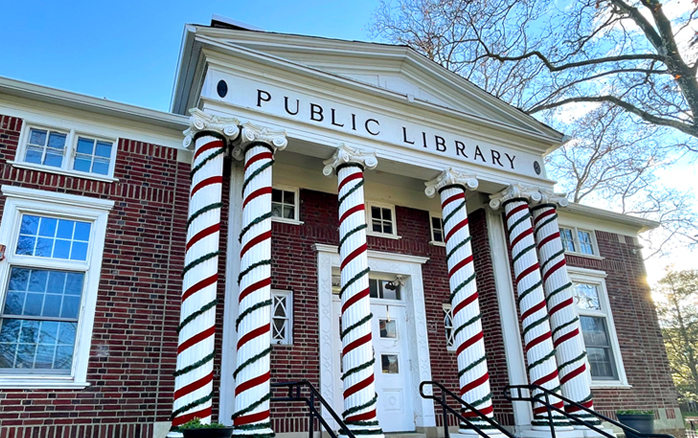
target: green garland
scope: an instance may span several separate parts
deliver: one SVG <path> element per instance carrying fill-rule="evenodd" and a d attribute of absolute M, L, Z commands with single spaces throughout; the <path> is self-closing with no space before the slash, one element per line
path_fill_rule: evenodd
<path fill-rule="evenodd" d="M 560 371 L 561 370 L 565 367 L 570 365 L 577 361 L 582 359 L 587 355 L 586 351 L 583 351 L 580 355 L 575 358 L 568 361 L 558 366 L 558 370 Z"/>
<path fill-rule="evenodd" d="M 525 248 L 514 257 L 513 256 L 512 263 L 514 263 L 524 255 L 528 252 L 534 249 L 536 246 L 535 241 L 533 244 Z"/>
<path fill-rule="evenodd" d="M 190 315 L 182 321 L 176 329 L 178 333 L 188 324 L 197 317 L 213 307 L 217 304 L 218 300 L 215 299 L 203 306 L 198 310 Z"/>
<path fill-rule="evenodd" d="M 445 226 L 448 222 L 459 210 L 465 206 L 465 201 L 462 201 L 459 205 L 452 210 L 443 220 L 443 224 Z"/>
<path fill-rule="evenodd" d="M 268 393 L 257 401 L 253 403 L 247 407 L 239 411 L 234 413 L 231 417 L 232 421 L 239 417 L 243 416 L 243 415 L 248 413 L 255 409 L 259 406 L 266 401 L 271 399 L 271 393 Z"/>
<path fill-rule="evenodd" d="M 541 271 L 544 271 L 546 267 L 546 265 L 553 261 L 555 258 L 561 255 L 564 255 L 565 250 L 563 249 L 559 251 L 554 254 L 547 260 L 541 265 Z"/>
<path fill-rule="evenodd" d="M 449 297 L 449 301 L 452 302 L 458 292 L 463 288 L 474 280 L 476 275 L 474 272 L 471 276 L 458 285 L 450 295 Z"/>
<path fill-rule="evenodd" d="M 375 394 L 373 398 L 364 404 L 353 407 L 346 410 L 342 413 L 342 417 L 345 418 L 352 414 L 353 414 L 361 410 L 369 407 L 377 402 L 377 394 Z"/>
<path fill-rule="evenodd" d="M 549 294 L 546 298 L 546 303 L 550 304 L 549 303 L 552 298 L 552 297 L 561 292 L 562 292 L 572 286 L 572 282 L 568 282 L 568 283 L 556 289 Z"/>
<path fill-rule="evenodd" d="M 362 178 L 359 182 L 346 193 L 342 196 L 340 197 L 338 201 L 338 205 L 342 206 L 341 205 L 345 199 L 364 185 L 364 179 Z"/>
<path fill-rule="evenodd" d="M 520 305 L 525 296 L 532 292 L 537 288 L 542 286 L 542 281 L 538 281 L 528 289 L 527 289 L 519 295 L 518 299 L 519 305 Z"/>
<path fill-rule="evenodd" d="M 198 368 L 208 362 L 213 360 L 215 353 L 212 353 L 197 361 L 190 365 L 179 370 L 176 370 L 173 374 L 174 377 L 177 377 L 195 369 Z"/>
<path fill-rule="evenodd" d="M 569 326 L 579 321 L 579 319 L 576 315 L 573 319 L 555 328 L 552 332 L 553 339 L 554 337 L 555 339 L 556 334 L 560 331 Z"/>
<path fill-rule="evenodd" d="M 482 398 L 472 402 L 469 402 L 470 405 L 474 407 L 476 407 L 488 401 L 492 398 L 492 394 L 490 393 L 489 393 L 483 397 Z"/>
<path fill-rule="evenodd" d="M 271 350 L 271 346 L 266 349 L 254 356 L 253 356 L 238 366 L 236 370 L 234 371 L 233 376 L 235 379 L 239 373 L 253 362 L 265 356 L 270 354 L 272 349 Z"/>
<path fill-rule="evenodd" d="M 269 299 L 255 304 L 246 309 L 237 317 L 236 322 L 236 332 L 238 329 L 240 324 L 245 317 L 254 311 L 258 309 L 263 307 L 272 305 L 271 299 Z"/>
<path fill-rule="evenodd" d="M 454 253 L 463 246 L 467 244 L 467 243 L 471 241 L 472 236 L 469 235 L 468 237 L 456 245 L 452 250 L 448 252 L 446 257 L 448 262 Z"/>
<path fill-rule="evenodd" d="M 511 225 L 509 228 L 511 231 L 512 233 L 516 226 L 517 226 L 526 220 L 531 218 L 531 214 L 528 212 L 525 214 Z"/>
<path fill-rule="evenodd" d="M 197 165 L 190 171 L 190 179 L 207 163 L 219 155 L 225 153 L 225 149 L 226 148 L 222 147 L 215 152 L 209 155 Z"/>
<path fill-rule="evenodd" d="M 241 430 L 257 430 L 267 428 L 271 428 L 272 425 L 271 422 L 266 422 L 262 423 L 258 423 L 248 424 L 244 425 L 234 426 L 234 429 Z"/>
<path fill-rule="evenodd" d="M 367 229 L 367 224 L 362 224 L 357 227 L 351 230 L 344 235 L 345 236 L 341 238 L 338 248 L 340 252 L 343 245 L 348 238 L 350 236 L 362 230 Z"/>
<path fill-rule="evenodd" d="M 553 349 L 551 352 L 540 359 L 534 362 L 527 366 L 527 368 L 530 372 L 533 368 L 541 364 L 554 356 L 556 352 L 556 349 Z"/>
<path fill-rule="evenodd" d="M 358 273 L 348 281 L 347 282 L 347 283 L 342 286 L 339 295 L 340 299 L 341 299 L 344 293 L 353 283 L 357 281 L 362 277 L 370 272 L 370 267 L 369 269 L 368 267 Z"/>
<path fill-rule="evenodd" d="M 254 171 L 244 180 L 242 187 L 242 191 L 243 195 L 247 186 L 254 178 L 260 174 L 265 170 L 273 165 L 275 161 L 276 160 L 272 159 L 265 163 Z"/>
<path fill-rule="evenodd" d="M 269 259 L 265 259 L 267 260 L 262 260 L 254 263 L 249 266 L 239 274 L 237 281 L 238 285 L 239 285 L 243 277 L 249 273 L 251 271 L 256 268 L 260 266 L 267 265 L 271 265 L 273 260 Z"/>
<path fill-rule="evenodd" d="M 185 266 L 182 272 L 181 277 L 183 278 L 187 272 L 196 266 L 206 261 L 215 258 L 222 253 L 219 251 L 214 251 L 196 259 Z"/>
<path fill-rule="evenodd" d="M 549 218 L 545 220 L 546 221 L 542 223 L 537 225 L 536 228 L 536 232 L 542 228 L 544 226 L 557 219 L 558 217 L 557 213 L 555 213 Z"/>
<path fill-rule="evenodd" d="M 256 218 L 243 228 L 240 233 L 238 241 L 241 243 L 244 236 L 253 226 L 264 221 L 264 220 L 268 219 L 272 217 L 272 215 L 271 211 L 270 211 Z"/>
<path fill-rule="evenodd" d="M 195 212 L 188 218 L 187 223 L 187 230 L 193 221 L 199 216 L 208 211 L 219 208 L 222 208 L 223 204 L 220 202 L 216 203 L 210 204 L 204 207 L 203 207 Z"/>
<path fill-rule="evenodd" d="M 185 412 L 190 409 L 205 403 L 213 398 L 213 392 L 205 396 L 193 401 L 188 404 L 183 406 L 172 413 L 170 419 L 174 419 L 178 414 Z"/>
<path fill-rule="evenodd" d="M 374 314 L 370 313 L 369 314 L 360 320 L 348 327 L 340 333 L 340 339 L 343 340 L 346 335 L 353 330 L 363 324 L 371 320 Z"/>
<path fill-rule="evenodd" d="M 454 340 L 457 334 L 468 326 L 471 325 L 481 319 L 482 315 L 481 313 L 467 321 L 456 329 L 453 333 Z"/>
<path fill-rule="evenodd" d="M 371 366 L 375 364 L 375 357 L 369 361 L 363 364 L 356 367 L 350 369 L 341 375 L 341 380 L 343 380 L 350 375 L 360 371 Z"/>
<path fill-rule="evenodd" d="M 486 354 L 481 357 L 464 368 L 458 372 L 458 377 L 460 378 L 461 377 L 467 372 L 474 368 L 478 365 L 483 362 L 487 359 L 487 355 Z"/>

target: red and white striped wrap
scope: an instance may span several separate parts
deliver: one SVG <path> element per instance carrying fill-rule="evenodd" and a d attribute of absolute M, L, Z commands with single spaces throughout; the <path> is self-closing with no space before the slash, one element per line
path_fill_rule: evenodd
<path fill-rule="evenodd" d="M 236 368 L 234 378 L 236 383 L 233 421 L 235 435 L 262 437 L 274 436 L 270 421 L 270 363 L 271 343 L 270 332 L 271 310 L 271 215 L 272 167 L 274 160 L 274 152 L 285 147 L 287 143 L 283 134 L 259 128 L 245 123 L 242 135 L 245 162 L 244 166 L 242 228 L 240 235 L 240 274 L 238 278 L 238 315 L 236 320 L 237 342 Z"/>
<path fill-rule="evenodd" d="M 331 173 L 331 168 L 337 169 L 338 185 L 340 240 L 341 314 L 341 323 L 344 409 L 343 416 L 345 422 L 355 435 L 383 436 L 376 415 L 376 396 L 374 378 L 374 358 L 372 336 L 368 259 L 367 255 L 366 222 L 363 186 L 363 165 L 356 161 L 360 160 L 371 168 L 376 166 L 375 157 L 362 155 L 357 151 L 342 145 L 333 159 L 326 161 L 325 174 Z"/>
<path fill-rule="evenodd" d="M 532 384 L 541 386 L 552 391 L 560 391 L 557 366 L 548 317 L 538 258 L 536 253 L 533 228 L 527 199 L 513 198 L 504 202 L 505 215 L 514 269 L 515 281 L 519 302 L 525 349 L 528 364 L 529 378 Z M 533 426 L 547 425 L 546 408 L 539 404 L 535 404 Z M 563 409 L 563 401 L 559 400 L 553 404 L 558 408 Z M 558 416 L 554 415 L 556 423 L 567 426 Z M 544 424 L 537 424 L 543 420 Z"/>
<path fill-rule="evenodd" d="M 191 182 L 181 306 L 172 423 L 173 429 L 168 436 L 172 437 L 181 436 L 174 428 L 196 417 L 206 423 L 211 421 L 211 402 L 213 391 L 213 366 L 216 300 L 217 292 L 220 216 L 222 204 L 223 163 L 228 141 L 238 136 L 237 119 L 221 119 L 196 111 L 192 111 L 191 128 L 186 131 L 185 146 L 195 143 L 192 163 Z"/>
<path fill-rule="evenodd" d="M 572 292 L 572 284 L 567 270 L 557 217 L 556 209 L 554 204 L 547 203 L 536 206 L 531 209 L 534 219 L 536 243 L 540 258 L 552 334 L 553 343 L 555 348 L 563 396 L 592 409 L 593 403 L 590 387 L 590 376 L 587 364 L 585 347 L 583 341 L 578 317 L 574 308 L 574 298 Z M 566 405 L 565 411 L 570 412 L 580 411 L 576 407 Z"/>

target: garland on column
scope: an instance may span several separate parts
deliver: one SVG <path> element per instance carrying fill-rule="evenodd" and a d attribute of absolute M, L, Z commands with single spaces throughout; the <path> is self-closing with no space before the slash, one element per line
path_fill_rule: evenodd
<path fill-rule="evenodd" d="M 376 415 L 377 398 L 374 381 L 374 356 L 372 338 L 369 279 L 366 234 L 366 223 L 363 190 L 363 166 L 355 161 L 362 161 L 369 167 L 376 167 L 375 157 L 362 154 L 356 150 L 342 145 L 333 158 L 325 162 L 326 166 L 322 173 L 329 176 L 335 169 L 338 177 L 338 191 L 340 235 L 339 243 L 341 288 L 340 292 L 341 306 L 341 321 L 342 359 L 344 372 L 341 378 L 343 382 L 344 411 L 342 415 L 347 426 L 355 435 L 384 436 Z"/>
<path fill-rule="evenodd" d="M 469 229 L 465 196 L 466 185 L 473 190 L 477 188 L 478 182 L 476 178 L 463 175 L 452 169 L 447 169 L 436 179 L 427 183 L 426 196 L 434 196 L 436 189 L 440 194 L 450 287 L 451 292 L 450 297 L 453 327 L 453 338 L 456 346 L 460 397 L 483 414 L 494 420 L 494 415 L 481 319 L 482 315 L 480 309 Z M 462 414 L 479 428 L 493 430 L 495 435 L 500 435 L 491 424 L 482 419 L 475 413 L 464 409 Z M 460 427 L 463 433 L 467 433 L 471 427 L 461 422 Z"/>
<path fill-rule="evenodd" d="M 558 373 L 542 282 L 538 258 L 535 250 L 536 246 L 533 235 L 533 229 L 527 198 L 540 199 L 540 193 L 536 191 L 529 194 L 528 190 L 517 185 L 513 185 L 500 194 L 496 195 L 490 203 L 491 208 L 498 208 L 501 203 L 504 207 L 514 270 L 525 351 L 528 363 L 529 378 L 532 384 L 541 386 L 555 393 L 560 391 Z M 548 426 L 547 409 L 542 405 L 536 402 L 533 408 L 534 418 L 531 424 L 535 426 Z M 570 426 L 559 414 L 553 413 L 553 424 L 557 426 Z M 556 408 L 562 409 L 564 405 L 562 401 L 551 400 Z"/>
<path fill-rule="evenodd" d="M 238 336 L 236 361 L 237 366 L 233 376 L 236 382 L 235 397 L 235 412 L 232 416 L 235 434 L 263 438 L 271 438 L 275 435 L 271 427 L 269 402 L 270 395 L 270 364 L 271 342 L 270 335 L 271 303 L 271 168 L 274 162 L 274 148 L 265 142 L 253 141 L 245 147 L 244 181 L 242 185 L 243 207 L 243 225 L 239 238 L 241 244 L 238 304 L 238 316 L 236 320 L 236 328 Z"/>
<path fill-rule="evenodd" d="M 538 252 L 542 263 L 541 267 L 552 329 L 552 337 L 555 348 L 563 395 L 568 398 L 593 410 L 593 401 L 590 388 L 590 377 L 587 366 L 585 349 L 579 325 L 579 320 L 574 309 L 574 298 L 572 292 L 572 286 L 567 269 L 560 233 L 555 205 L 551 203 L 545 203 L 532 208 Z M 565 410 L 596 424 L 601 423 L 592 416 L 571 405 L 566 405 Z M 546 198 L 553 198 L 551 194 L 546 194 Z"/>
<path fill-rule="evenodd" d="M 190 197 L 185 258 L 185 266 L 182 273 L 183 282 L 180 321 L 177 331 L 179 336 L 178 343 L 171 431 L 169 436 L 180 436 L 177 432 L 179 426 L 196 417 L 201 418 L 203 422 L 211 422 L 211 400 L 213 396 L 213 369 L 215 322 L 215 312 L 217 288 L 221 198 L 221 190 L 224 155 L 229 138 L 216 131 L 222 131 L 233 138 L 237 136 L 237 121 L 231 121 L 221 124 L 223 120 L 198 112 L 194 112 L 191 121 L 192 126 L 186 133 L 185 145 L 195 142 L 195 150 L 192 161 Z M 216 130 L 202 130 L 208 127 Z"/>

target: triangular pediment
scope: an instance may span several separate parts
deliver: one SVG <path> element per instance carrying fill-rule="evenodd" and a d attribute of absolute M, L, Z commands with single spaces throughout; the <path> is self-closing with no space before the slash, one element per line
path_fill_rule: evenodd
<path fill-rule="evenodd" d="M 464 114 L 552 139 L 562 140 L 562 134 L 493 96 L 461 77 L 451 72 L 408 47 L 382 44 L 234 29 L 226 29 L 207 27 L 197 27 L 197 35 L 202 35 L 224 46 L 239 47 L 331 75 L 401 95 L 406 99 L 424 102 Z"/>

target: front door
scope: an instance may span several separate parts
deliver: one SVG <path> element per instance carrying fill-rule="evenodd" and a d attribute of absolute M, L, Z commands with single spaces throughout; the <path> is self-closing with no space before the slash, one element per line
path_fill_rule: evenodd
<path fill-rule="evenodd" d="M 377 415 L 382 429 L 386 432 L 398 432 L 415 431 L 415 426 L 412 399 L 414 389 L 411 384 L 411 363 L 409 359 L 407 336 L 407 323 L 404 305 L 400 302 L 390 303 L 386 300 L 372 300 L 371 310 L 374 316 L 372 322 L 373 341 L 376 361 L 374 366 L 375 374 L 376 391 L 378 395 L 377 408 Z"/>

